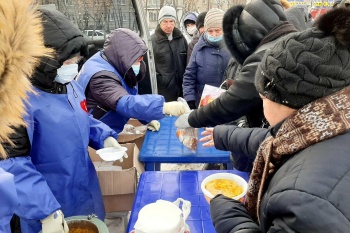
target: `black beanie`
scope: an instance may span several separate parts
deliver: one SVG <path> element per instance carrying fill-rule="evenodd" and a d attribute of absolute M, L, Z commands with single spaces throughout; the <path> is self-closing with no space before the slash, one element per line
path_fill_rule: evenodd
<path fill-rule="evenodd" d="M 204 27 L 204 20 L 207 13 L 208 12 L 201 12 L 197 17 L 196 23 L 196 27 L 198 30 L 202 27 Z"/>
<path fill-rule="evenodd" d="M 272 48 L 266 52 L 257 70 L 256 74 L 255 85 L 259 93 L 274 102 L 282 104 L 295 109 L 298 109 L 315 100 L 322 97 L 327 96 L 342 89 L 350 84 L 350 8 L 336 8 L 321 16 L 314 26 L 314 28 L 301 32 L 290 34 L 283 38 Z"/>

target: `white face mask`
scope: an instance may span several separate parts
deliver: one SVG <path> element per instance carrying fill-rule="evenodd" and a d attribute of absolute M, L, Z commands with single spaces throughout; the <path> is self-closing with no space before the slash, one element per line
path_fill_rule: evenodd
<path fill-rule="evenodd" d="M 186 29 L 188 33 L 188 34 L 193 35 L 197 30 L 196 26 L 192 26 L 194 27 L 189 27 Z"/>
<path fill-rule="evenodd" d="M 55 79 L 55 81 L 59 83 L 64 84 L 71 82 L 78 73 L 78 64 L 70 64 L 68 65 L 64 65 L 57 69 L 57 75 Z"/>

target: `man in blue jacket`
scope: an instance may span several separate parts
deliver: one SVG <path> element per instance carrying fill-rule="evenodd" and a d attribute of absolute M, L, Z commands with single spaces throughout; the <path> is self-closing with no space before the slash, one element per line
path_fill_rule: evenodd
<path fill-rule="evenodd" d="M 87 110 L 97 119 L 107 124 L 118 133 L 122 131 L 129 118 L 134 118 L 139 120 L 143 123 L 148 124 L 148 128 L 154 131 L 159 131 L 160 123 L 156 120 L 164 118 L 164 114 L 179 116 L 187 111 L 186 106 L 181 102 L 176 101 L 164 103 L 164 96 L 153 94 L 138 95 L 138 90 L 137 83 L 141 81 L 145 76 L 146 72 L 146 66 L 143 60 L 143 56 L 148 50 L 143 40 L 139 37 L 137 33 L 125 28 L 120 28 L 113 31 L 106 40 L 103 50 L 97 53 L 88 60 L 85 64 L 77 77 L 77 82 L 84 88 L 87 98 Z"/>

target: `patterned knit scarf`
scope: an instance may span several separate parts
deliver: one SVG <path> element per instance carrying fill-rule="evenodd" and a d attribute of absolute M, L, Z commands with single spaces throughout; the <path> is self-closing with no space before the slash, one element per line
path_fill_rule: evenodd
<path fill-rule="evenodd" d="M 259 215 L 260 203 L 265 187 L 267 179 L 272 176 L 279 167 L 282 160 L 286 156 L 294 154 L 312 145 L 324 140 L 331 138 L 349 131 L 350 127 L 350 86 L 331 95 L 319 99 L 304 106 L 295 114 L 286 119 L 277 133 L 275 139 L 271 136 L 266 139 L 261 145 L 258 150 L 249 182 L 247 196 L 246 207 L 252 217 L 260 223 Z"/>

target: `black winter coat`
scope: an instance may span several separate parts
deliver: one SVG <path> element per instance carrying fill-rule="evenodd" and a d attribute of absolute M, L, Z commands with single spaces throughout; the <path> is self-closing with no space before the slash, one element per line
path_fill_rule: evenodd
<path fill-rule="evenodd" d="M 191 112 L 188 119 L 191 126 L 198 128 L 208 126 L 213 126 L 230 122 L 246 115 L 248 123 L 250 127 L 258 127 L 262 125 L 263 115 L 262 103 L 254 84 L 255 74 L 257 67 L 261 61 L 266 49 L 270 48 L 273 44 L 264 48 L 260 51 L 256 52 L 260 47 L 269 42 L 275 41 L 280 37 L 291 32 L 277 27 L 287 20 L 282 7 L 278 0 L 271 0 L 269 1 L 253 1 L 245 6 L 238 5 L 231 8 L 224 14 L 223 26 L 225 42 L 228 48 L 238 63 L 243 64 L 241 69 L 233 79 L 235 80 L 228 90 L 215 100 L 207 105 Z M 261 9 L 265 10 L 262 14 Z"/>
<path fill-rule="evenodd" d="M 319 233 L 340 232 L 350 232 L 350 204 L 348 196 L 350 192 L 350 168 L 349 149 L 350 131 L 348 133 L 317 143 L 291 156 L 284 161 L 270 180 L 262 198 L 260 210 L 260 226 L 252 220 L 242 203 L 226 198 L 221 195 L 216 196 L 210 203 L 210 209 L 213 223 L 218 233 L 229 233 L 238 232 L 242 233 L 255 232 L 315 232 Z M 235 149 L 231 150 L 238 154 L 245 154 L 250 158 L 254 158 L 259 145 L 267 136 L 267 129 L 241 129 L 246 131 L 238 131 L 230 135 L 230 140 Z"/>
<path fill-rule="evenodd" d="M 151 37 L 152 45 L 155 58 L 155 64 L 157 76 L 157 80 L 158 94 L 163 95 L 166 101 L 176 101 L 178 97 L 182 97 L 182 85 L 183 75 L 185 71 L 186 66 L 187 52 L 188 45 L 186 40 L 179 29 L 174 28 L 173 33 L 173 38 L 170 42 L 167 36 L 161 29 L 159 25 L 158 25 L 154 33 Z"/>
<path fill-rule="evenodd" d="M 251 172 L 253 163 L 258 149 L 262 141 L 269 135 L 270 130 L 265 128 L 241 128 L 237 126 L 231 125 L 221 125 L 215 127 L 213 136 L 215 144 L 216 149 L 225 151 L 229 151 L 232 153 L 231 157 L 234 168 L 238 170 L 247 172 Z"/>

